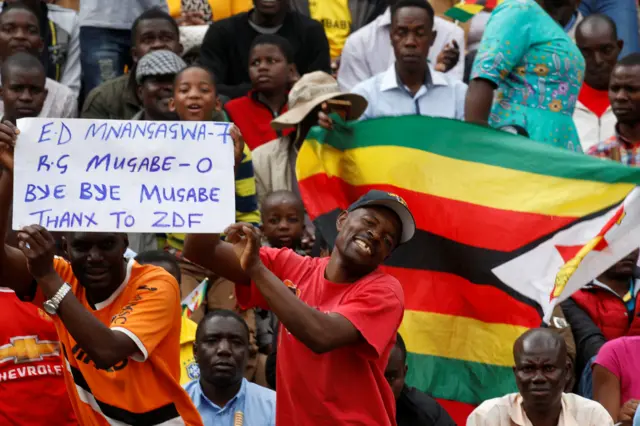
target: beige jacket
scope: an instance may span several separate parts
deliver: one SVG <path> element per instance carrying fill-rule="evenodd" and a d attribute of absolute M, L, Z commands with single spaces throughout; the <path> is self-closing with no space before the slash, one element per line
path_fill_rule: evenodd
<path fill-rule="evenodd" d="M 274 191 L 285 190 L 293 191 L 292 179 L 295 173 L 291 166 L 291 155 L 295 155 L 289 137 L 280 137 L 257 148 L 252 152 L 252 156 L 258 201 L 260 206 L 265 196 Z"/>

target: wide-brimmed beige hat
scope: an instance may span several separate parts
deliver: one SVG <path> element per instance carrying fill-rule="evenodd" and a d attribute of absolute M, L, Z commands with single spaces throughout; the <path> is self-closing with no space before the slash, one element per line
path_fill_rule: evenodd
<path fill-rule="evenodd" d="M 330 99 L 338 99 L 352 102 L 350 113 L 347 119 L 350 120 L 357 119 L 363 114 L 366 109 L 368 104 L 365 98 L 356 94 L 341 92 L 337 81 L 330 75 L 322 71 L 315 71 L 304 75 L 295 83 L 288 95 L 288 111 L 271 121 L 272 129 L 279 130 L 296 126 L 317 106 Z"/>

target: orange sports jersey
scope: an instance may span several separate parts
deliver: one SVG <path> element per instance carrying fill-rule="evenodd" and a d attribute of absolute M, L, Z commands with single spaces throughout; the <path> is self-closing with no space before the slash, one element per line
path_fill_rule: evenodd
<path fill-rule="evenodd" d="M 160 425 L 164 426 L 183 425 L 202 425 L 201 418 L 187 394 L 180 385 L 180 363 L 179 359 L 181 318 L 179 288 L 174 278 L 163 269 L 150 265 L 140 265 L 132 259 L 128 262 L 125 280 L 109 299 L 97 304 L 94 309 L 88 303 L 85 290 L 76 279 L 68 262 L 60 258 L 54 258 L 55 269 L 62 279 L 70 285 L 73 293 L 83 306 L 105 325 L 129 336 L 139 348 L 139 352 L 106 370 L 98 369 L 90 358 L 69 333 L 58 316 L 53 317 L 62 348 L 66 385 L 79 423 L 84 426 L 96 425 Z M 38 290 L 33 302 L 41 307 L 44 300 L 42 292 Z"/>

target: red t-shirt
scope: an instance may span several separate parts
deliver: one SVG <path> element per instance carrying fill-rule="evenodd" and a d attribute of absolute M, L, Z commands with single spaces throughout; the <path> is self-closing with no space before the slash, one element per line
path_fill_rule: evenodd
<path fill-rule="evenodd" d="M 395 342 L 395 336 L 402 320 L 404 308 L 404 298 L 401 284 L 393 277 L 379 270 L 373 272 L 354 283 L 336 284 L 325 279 L 324 274 L 329 258 L 315 258 L 299 256 L 289 249 L 261 248 L 260 256 L 264 264 L 296 294 L 305 303 L 323 312 L 342 314 L 361 332 L 365 342 L 341 348 L 322 354 L 316 354 L 299 341 L 281 326 L 278 344 L 276 422 L 278 426 L 323 425 L 395 425 L 395 400 L 384 374 L 390 352 Z M 253 282 L 250 287 L 238 285 L 236 289 L 238 300 L 243 307 L 256 306 L 268 308 L 265 301 Z"/>
<path fill-rule="evenodd" d="M 65 385 L 60 347 L 55 327 L 51 319 L 45 312 L 31 304 L 21 302 L 12 290 L 0 287 L 0 364 L 0 425 L 50 425 L 55 426 L 78 425 L 72 407 Z"/>
<path fill-rule="evenodd" d="M 294 127 L 280 131 L 276 131 L 270 126 L 273 119 L 287 111 L 287 104 L 283 105 L 278 114 L 274 114 L 267 105 L 258 100 L 258 93 L 251 91 L 245 96 L 234 99 L 226 103 L 224 107 L 231 121 L 238 127 L 244 138 L 246 144 L 249 148 L 252 151 L 262 145 L 279 137 L 288 135 L 296 128 Z"/>

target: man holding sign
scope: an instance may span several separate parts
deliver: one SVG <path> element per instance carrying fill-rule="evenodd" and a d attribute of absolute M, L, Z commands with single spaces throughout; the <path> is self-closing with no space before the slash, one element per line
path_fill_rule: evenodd
<path fill-rule="evenodd" d="M 128 241 L 125 234 L 111 233 L 77 233 L 68 235 L 65 247 L 69 261 L 54 257 L 55 245 L 52 235 L 42 226 L 32 225 L 18 231 L 18 249 L 5 245 L 0 254 L 0 281 L 11 287 L 21 299 L 28 300 L 45 310 L 53 319 L 62 348 L 66 384 L 73 407 L 80 424 L 103 425 L 115 424 L 178 425 L 203 425 L 200 417 L 188 396 L 179 385 L 180 296 L 176 280 L 161 268 L 123 260 Z M 0 178 L 0 234 L 6 236 L 9 210 L 12 202 L 13 156 L 18 130 L 6 120 L 0 127 L 0 164 L 4 169 Z"/>

